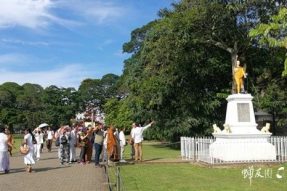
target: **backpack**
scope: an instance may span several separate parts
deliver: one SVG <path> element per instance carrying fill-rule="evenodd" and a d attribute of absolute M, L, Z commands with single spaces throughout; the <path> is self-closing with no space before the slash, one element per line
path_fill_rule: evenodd
<path fill-rule="evenodd" d="M 33 144 L 37 144 L 37 140 L 33 137 L 32 138 L 32 142 Z"/>
<path fill-rule="evenodd" d="M 83 140 L 81 139 L 81 135 L 79 133 L 78 138 L 78 143 L 80 147 L 85 146 L 85 140 Z"/>
<path fill-rule="evenodd" d="M 88 138 L 86 137 L 83 141 L 81 138 L 82 133 L 78 134 L 78 147 L 87 147 L 88 145 Z"/>
<path fill-rule="evenodd" d="M 56 147 L 60 146 L 60 139 L 61 138 L 57 137 L 55 143 L 55 144 Z"/>
<path fill-rule="evenodd" d="M 61 138 L 60 142 L 62 143 L 60 144 L 67 144 L 68 143 L 68 139 L 67 139 L 66 135 L 63 135 Z"/>

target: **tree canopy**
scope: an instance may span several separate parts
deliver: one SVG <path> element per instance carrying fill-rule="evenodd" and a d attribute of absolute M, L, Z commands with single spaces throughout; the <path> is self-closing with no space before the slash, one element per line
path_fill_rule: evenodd
<path fill-rule="evenodd" d="M 286 72 L 286 63 L 284 71 L 284 63 L 286 59 L 286 8 L 286 1 L 243 1 L 227 0 L 223 1 L 197 0 L 183 0 L 173 4 L 171 9 L 163 9 L 159 11 L 159 18 L 133 30 L 129 41 L 123 44 L 123 52 L 131 54 L 129 58 L 124 61 L 123 75 L 119 76 L 112 74 L 107 74 L 100 79 L 87 79 L 83 80 L 78 90 L 71 88 L 59 88 L 55 86 L 44 88 L 36 84 L 25 84 L 21 86 L 15 83 L 9 82 L 0 85 L 0 120 L 7 124 L 17 124 L 34 127 L 44 121 L 56 126 L 68 122 L 75 112 L 83 111 L 89 107 L 94 107 L 106 113 L 106 124 L 121 127 L 130 127 L 133 121 L 143 125 L 151 120 L 156 121 L 155 127 L 148 131 L 147 137 L 162 140 L 178 141 L 180 136 L 194 136 L 211 135 L 213 123 L 222 124 L 224 123 L 227 102 L 225 98 L 233 91 L 232 71 L 238 54 L 248 73 L 248 77 L 245 83 L 245 89 L 254 96 L 254 105 L 256 110 L 263 110 L 272 114 L 273 119 L 272 123 L 273 131 L 286 126 L 287 112 L 287 95 L 286 91 L 287 79 L 281 76 L 282 71 Z"/>
<path fill-rule="evenodd" d="M 261 23 L 259 24 L 253 29 L 249 32 L 249 35 L 254 38 L 258 40 L 259 44 L 263 46 L 266 45 L 272 47 L 270 48 L 279 47 L 287 49 L 287 8 L 283 7 L 278 11 L 278 13 L 277 14 L 270 16 L 270 20 L 266 23 Z M 283 76 L 287 76 L 287 55 L 286 53 L 286 58 L 284 64 L 285 65 L 284 69 L 282 73 Z"/>
<path fill-rule="evenodd" d="M 108 98 L 114 97 L 115 93 L 115 84 L 119 76 L 112 74 L 107 74 L 102 77 L 102 79 L 89 79 L 83 80 L 78 91 L 74 88 L 60 88 L 54 85 L 44 88 L 37 84 L 26 83 L 21 86 L 16 83 L 11 82 L 7 82 L 1 85 L 0 86 L 0 121 L 5 124 L 6 124 L 13 130 L 20 130 L 28 127 L 33 129 L 43 122 L 50 124 L 54 128 L 56 128 L 63 124 L 69 124 L 71 118 L 74 118 L 76 113 L 85 111 L 87 104 L 96 102 L 101 109 Z"/>
<path fill-rule="evenodd" d="M 256 97 L 255 101 L 263 103 L 263 98 L 272 91 L 260 85 L 266 80 L 281 81 L 278 87 L 283 87 L 287 82 L 278 75 L 278 69 L 270 64 L 275 61 L 278 66 L 284 57 L 281 51 L 275 52 L 257 47 L 249 36 L 249 31 L 259 23 L 278 11 L 283 1 L 224 1 L 185 0 L 173 5 L 173 9 L 164 9 L 159 12 L 160 18 L 132 31 L 130 41 L 123 45 L 123 52 L 131 53 L 131 57 L 126 60 L 123 73 L 119 80 L 118 91 L 127 96 L 122 99 L 109 101 L 106 105 L 107 116 L 108 122 L 124 125 L 123 121 L 135 121 L 141 123 L 146 123 L 150 120 L 158 121 L 156 127 L 149 131 L 149 137 L 159 139 L 178 140 L 180 135 L 205 135 L 211 133 L 211 123 L 224 123 L 226 104 L 226 98 L 232 86 L 232 72 L 237 54 L 247 67 L 249 77 L 246 83 L 248 91 Z M 269 109 L 268 104 L 255 104 L 260 109 Z M 286 94 L 284 90 L 279 99 L 286 98 Z M 272 103 L 271 99 L 267 99 L 267 103 Z M 286 110 L 286 105 L 280 111 Z M 271 76 L 266 76 L 268 72 Z"/>

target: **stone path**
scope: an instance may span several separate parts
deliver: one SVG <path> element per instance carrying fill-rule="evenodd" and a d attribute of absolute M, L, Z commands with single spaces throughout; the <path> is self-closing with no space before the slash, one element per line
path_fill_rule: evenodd
<path fill-rule="evenodd" d="M 108 191 L 107 180 L 105 176 L 104 168 L 96 168 L 94 163 L 83 165 L 77 164 L 77 163 L 61 165 L 57 157 L 57 150 L 55 147 L 49 154 L 45 149 L 41 155 L 41 160 L 36 162 L 36 163 L 33 167 L 33 172 L 28 174 L 25 170 L 25 166 L 23 162 L 23 155 L 17 154 L 10 158 L 10 174 L 0 174 L 0 191 Z"/>

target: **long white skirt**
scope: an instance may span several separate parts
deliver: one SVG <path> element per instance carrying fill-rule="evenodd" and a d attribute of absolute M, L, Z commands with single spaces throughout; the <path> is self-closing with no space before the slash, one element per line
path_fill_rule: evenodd
<path fill-rule="evenodd" d="M 9 157 L 8 151 L 2 151 L 4 152 L 0 152 L 0 171 L 8 171 L 10 170 L 9 167 L 10 166 Z"/>
<path fill-rule="evenodd" d="M 30 147 L 29 153 L 24 156 L 24 164 L 29 165 L 35 164 L 35 161 L 33 157 L 34 153 L 34 148 L 32 147 Z"/>
<path fill-rule="evenodd" d="M 41 144 L 34 144 L 34 157 L 35 155 L 37 159 L 41 159 L 40 158 Z"/>

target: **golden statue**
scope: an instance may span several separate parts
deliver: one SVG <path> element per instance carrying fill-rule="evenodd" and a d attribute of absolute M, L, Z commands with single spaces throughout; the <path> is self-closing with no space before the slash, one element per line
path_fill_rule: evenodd
<path fill-rule="evenodd" d="M 241 61 L 237 60 L 236 66 L 233 71 L 233 74 L 236 85 L 236 93 L 240 93 L 242 88 L 242 91 L 244 91 L 244 79 L 242 78 L 246 78 L 247 74 L 245 72 L 243 67 L 241 65 L 240 67 L 240 62 Z"/>

